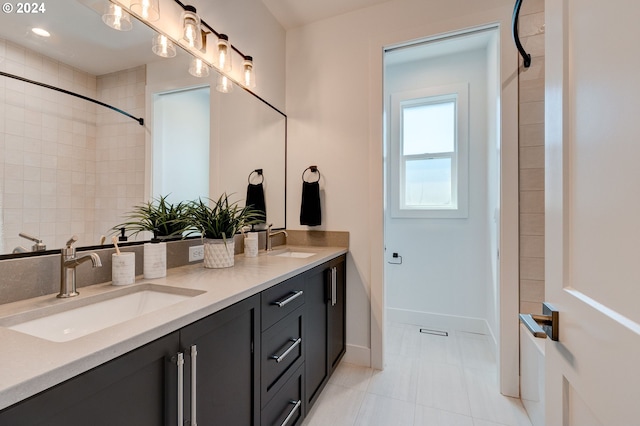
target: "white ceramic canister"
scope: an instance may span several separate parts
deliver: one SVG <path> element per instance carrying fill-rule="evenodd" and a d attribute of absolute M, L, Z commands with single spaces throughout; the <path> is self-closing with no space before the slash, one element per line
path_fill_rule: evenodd
<path fill-rule="evenodd" d="M 245 235 L 244 241 L 244 253 L 245 257 L 257 257 L 258 253 L 258 233 L 253 232 Z"/>
<path fill-rule="evenodd" d="M 143 275 L 145 279 L 152 279 L 166 277 L 166 242 L 160 242 L 158 243 L 145 243 L 144 246 L 143 271 Z"/>
<path fill-rule="evenodd" d="M 119 254 L 116 253 L 112 254 L 112 285 L 117 285 L 115 286 L 133 284 L 135 281 L 135 252 L 122 252 Z"/>

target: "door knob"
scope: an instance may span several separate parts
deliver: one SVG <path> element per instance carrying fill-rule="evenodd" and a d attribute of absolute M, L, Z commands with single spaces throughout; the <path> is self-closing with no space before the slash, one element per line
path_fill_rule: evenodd
<path fill-rule="evenodd" d="M 558 341 L 559 337 L 559 324 L 558 320 L 560 312 L 547 302 L 543 302 L 543 315 L 527 314 L 519 314 L 520 320 L 534 336 L 544 338 L 549 337 L 554 341 Z"/>

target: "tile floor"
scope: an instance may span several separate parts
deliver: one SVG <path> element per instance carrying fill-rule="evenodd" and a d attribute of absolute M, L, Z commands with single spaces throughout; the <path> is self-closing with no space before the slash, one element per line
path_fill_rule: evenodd
<path fill-rule="evenodd" d="M 520 400 L 503 396 L 499 393 L 496 378 L 496 362 L 489 345 L 489 336 L 447 329 L 449 337 L 419 333 L 420 326 L 394 323 L 387 325 L 385 371 L 380 371 L 345 363 L 339 366 L 302 426 L 340 426 L 344 425 L 389 426 L 532 426 Z"/>

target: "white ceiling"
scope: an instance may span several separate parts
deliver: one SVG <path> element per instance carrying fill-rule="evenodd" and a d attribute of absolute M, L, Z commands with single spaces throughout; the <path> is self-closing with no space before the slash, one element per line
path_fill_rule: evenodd
<path fill-rule="evenodd" d="M 269 10 L 286 30 L 321 20 L 353 11 L 359 9 L 368 7 L 383 3 L 389 0 L 262 0 Z"/>

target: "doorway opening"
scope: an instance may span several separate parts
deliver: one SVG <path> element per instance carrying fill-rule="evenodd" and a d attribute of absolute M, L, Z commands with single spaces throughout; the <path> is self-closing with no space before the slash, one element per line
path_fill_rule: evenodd
<path fill-rule="evenodd" d="M 500 219 L 501 147 L 500 126 L 500 31 L 497 26 L 387 49 L 384 55 L 385 142 L 385 202 L 384 225 L 385 264 L 384 268 L 385 314 L 388 323 L 410 324 L 451 333 L 457 331 L 485 335 L 494 357 L 499 360 Z"/>

